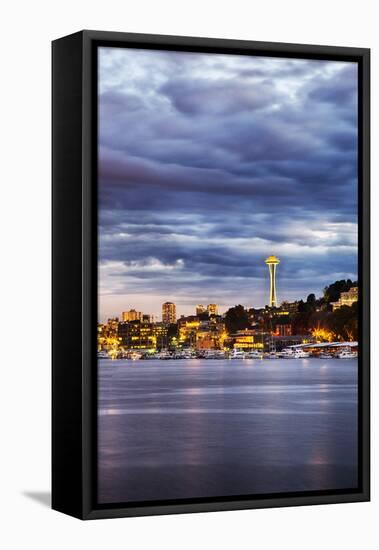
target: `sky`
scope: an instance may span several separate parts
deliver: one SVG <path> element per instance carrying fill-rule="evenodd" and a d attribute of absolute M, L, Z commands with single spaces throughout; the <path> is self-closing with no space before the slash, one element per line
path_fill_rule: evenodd
<path fill-rule="evenodd" d="M 277 269 L 277 301 L 305 299 L 310 292 L 319 296 L 326 285 L 340 279 L 357 277 L 357 68 L 356 63 L 103 47 L 99 51 L 99 133 L 98 156 L 99 182 L 99 321 L 133 308 L 161 318 L 161 304 L 166 301 L 176 302 L 178 315 L 193 314 L 196 304 L 218 303 L 221 313 L 237 303 L 249 307 L 263 307 L 269 300 L 269 271 L 263 260 L 271 254 L 278 256 L 281 262 Z"/>

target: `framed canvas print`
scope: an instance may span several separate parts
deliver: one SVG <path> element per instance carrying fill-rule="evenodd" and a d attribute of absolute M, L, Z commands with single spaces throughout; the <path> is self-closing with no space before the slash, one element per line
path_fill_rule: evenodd
<path fill-rule="evenodd" d="M 53 41 L 53 508 L 81 519 L 363 501 L 369 498 L 369 54 L 367 49 L 85 31 Z"/>

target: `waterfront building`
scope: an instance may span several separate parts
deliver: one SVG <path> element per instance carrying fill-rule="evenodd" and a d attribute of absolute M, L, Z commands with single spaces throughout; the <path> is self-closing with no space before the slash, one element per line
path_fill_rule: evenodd
<path fill-rule="evenodd" d="M 251 350 L 259 350 L 263 351 L 267 346 L 267 342 L 270 336 L 270 332 L 261 332 L 254 330 L 248 329 L 244 329 L 232 334 L 228 339 L 228 346 L 232 348 L 238 349 Z"/>
<path fill-rule="evenodd" d="M 119 341 L 118 337 L 118 333 L 119 319 L 116 317 L 107 320 L 107 323 L 98 325 L 97 338 L 97 343 L 98 351 L 104 350 L 108 350 L 117 348 Z"/>
<path fill-rule="evenodd" d="M 199 350 L 204 350 L 219 349 L 218 345 L 216 344 L 215 340 L 212 336 L 212 333 L 207 329 L 203 328 L 202 330 L 197 331 L 196 336 L 196 343 L 195 341 L 196 350 L 201 351 Z"/>
<path fill-rule="evenodd" d="M 169 348 L 171 344 L 171 339 L 169 333 L 170 328 L 168 324 L 162 322 L 152 323 L 136 320 L 138 321 L 121 322 L 118 326 L 118 334 L 120 345 L 123 349 L 128 350 L 136 349 L 150 351 L 165 349 Z M 176 336 L 176 330 L 172 333 Z"/>
<path fill-rule="evenodd" d="M 220 322 L 205 321 L 201 321 L 200 325 L 196 333 L 196 339 L 195 343 L 197 351 L 198 350 L 223 349 L 227 334 L 224 323 Z"/>
<path fill-rule="evenodd" d="M 290 335 L 286 336 L 282 335 L 279 336 L 275 335 L 272 336 L 272 340 L 276 351 L 280 351 L 285 348 L 290 346 L 302 344 L 314 343 L 317 341 L 314 337 L 307 335 L 303 335 Z"/>
<path fill-rule="evenodd" d="M 344 306 L 346 306 L 351 307 L 354 303 L 358 301 L 358 287 L 351 287 L 350 290 L 349 290 L 345 292 L 341 292 L 339 300 L 337 302 L 333 302 L 331 303 L 333 310 L 334 311 Z"/>
<path fill-rule="evenodd" d="M 178 321 L 178 338 L 180 346 L 195 348 L 199 350 L 214 349 L 222 349 L 227 336 L 225 325 L 219 316 L 201 320 L 198 316 L 189 316 L 187 317 L 181 317 Z"/>
<path fill-rule="evenodd" d="M 218 315 L 218 308 L 217 304 L 208 304 L 207 309 L 209 315 Z"/>
<path fill-rule="evenodd" d="M 147 350 L 151 351 L 156 349 L 156 344 L 157 340 L 153 323 L 142 323 L 138 320 L 134 320 L 136 321 L 124 322 L 119 323 L 118 330 L 118 334 L 120 341 L 120 345 L 125 349 L 132 349 Z"/>
<path fill-rule="evenodd" d="M 292 334 L 292 328 L 291 324 L 287 323 L 285 324 L 277 324 L 275 327 L 275 333 L 273 333 L 277 336 L 291 336 Z"/>
<path fill-rule="evenodd" d="M 119 320 L 116 316 L 115 318 L 109 318 L 105 324 L 102 324 L 98 325 L 98 333 L 101 337 L 106 338 L 110 338 L 117 337 L 118 326 L 119 324 Z"/>
<path fill-rule="evenodd" d="M 195 347 L 196 341 L 196 335 L 198 330 L 200 326 L 200 321 L 198 317 L 194 316 L 190 316 L 186 317 L 181 317 L 178 321 L 178 331 L 179 343 L 182 345 L 187 345 L 191 347 Z"/>
<path fill-rule="evenodd" d="M 170 344 L 168 332 L 168 325 L 162 322 L 158 322 L 154 324 L 154 334 L 156 338 L 156 346 L 157 350 L 168 349 Z"/>
<path fill-rule="evenodd" d="M 132 310 L 122 312 L 122 319 L 124 322 L 137 321 L 137 320 L 140 321 L 141 320 L 143 315 L 142 312 L 139 312 L 134 309 L 130 309 Z"/>
<path fill-rule="evenodd" d="M 162 322 L 169 324 L 175 323 L 176 321 L 176 306 L 174 303 L 170 302 L 165 302 L 162 306 Z"/>
<path fill-rule="evenodd" d="M 284 348 L 293 345 L 308 343 L 314 342 L 316 340 L 308 335 L 281 335 L 273 334 L 268 331 L 258 331 L 249 329 L 245 329 L 232 334 L 228 339 L 227 344 L 230 348 L 247 350 L 256 350 L 265 352 L 280 351 Z"/>
<path fill-rule="evenodd" d="M 276 256 L 272 255 L 266 258 L 265 262 L 269 269 L 270 277 L 270 284 L 269 303 L 269 307 L 277 307 L 276 279 L 276 268 L 280 261 Z"/>

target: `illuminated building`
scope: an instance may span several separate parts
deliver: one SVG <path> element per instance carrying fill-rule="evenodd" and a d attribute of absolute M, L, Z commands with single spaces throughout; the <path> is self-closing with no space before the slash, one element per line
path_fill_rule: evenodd
<path fill-rule="evenodd" d="M 169 324 L 177 322 L 176 321 L 176 306 L 174 303 L 170 302 L 165 302 L 162 306 L 162 322 L 165 323 Z"/>
<path fill-rule="evenodd" d="M 214 317 L 212 319 L 202 320 L 195 316 L 190 316 L 186 317 L 181 317 L 178 321 L 178 330 L 179 344 L 182 346 L 188 346 L 199 350 L 212 349 L 222 349 L 227 335 L 225 328 L 225 324 L 217 321 Z"/>
<path fill-rule="evenodd" d="M 181 317 L 178 321 L 178 331 L 179 341 L 181 344 L 185 344 L 194 347 L 196 343 L 196 335 L 198 330 L 200 326 L 200 320 L 195 316 L 190 316 L 186 317 Z"/>
<path fill-rule="evenodd" d="M 123 322 L 119 323 L 118 332 L 119 341 L 122 348 L 126 350 L 145 350 L 150 352 L 169 348 L 172 342 L 174 336 L 176 336 L 176 331 L 170 336 L 170 328 L 167 324 L 162 322 L 154 323 L 150 323 L 136 320 L 138 321 Z"/>
<path fill-rule="evenodd" d="M 298 309 L 298 303 L 297 301 L 293 302 L 283 301 L 281 305 L 281 311 L 284 313 L 292 314 L 297 313 Z"/>
<path fill-rule="evenodd" d="M 101 337 L 106 338 L 112 338 L 117 337 L 118 326 L 119 324 L 119 320 L 116 316 L 116 318 L 110 318 L 108 319 L 106 324 L 99 325 L 98 328 L 98 333 Z"/>
<path fill-rule="evenodd" d="M 249 329 L 243 329 L 245 330 L 238 331 L 230 336 L 229 340 L 229 346 L 238 349 L 250 350 L 254 349 L 259 350 L 264 350 L 266 342 L 270 335 L 269 333 L 264 333 Z"/>
<path fill-rule="evenodd" d="M 109 331 L 117 331 L 118 324 L 119 322 L 119 318 L 117 317 L 113 318 L 109 318 L 107 321 L 107 322 L 106 326 Z"/>
<path fill-rule="evenodd" d="M 207 321 L 202 321 L 196 333 L 196 350 L 217 349 L 222 349 L 225 341 L 227 337 L 227 333 L 225 329 L 225 325 L 222 323 L 214 323 Z"/>
<path fill-rule="evenodd" d="M 139 312 L 134 309 L 131 309 L 131 310 L 123 312 L 122 313 L 122 320 L 125 322 L 141 320 L 143 315 L 142 312 Z"/>
<path fill-rule="evenodd" d="M 264 352 L 279 351 L 288 346 L 307 343 L 314 341 L 314 339 L 308 335 L 273 335 L 269 332 L 264 331 L 262 332 L 246 329 L 232 334 L 228 341 L 229 347 L 237 349 L 250 350 L 260 350 Z"/>
<path fill-rule="evenodd" d="M 269 307 L 277 307 L 276 283 L 276 266 L 281 262 L 276 256 L 270 255 L 265 261 L 265 262 L 269 269 L 270 277 L 270 286 L 269 303 Z"/>
<path fill-rule="evenodd" d="M 291 336 L 292 334 L 292 329 L 291 324 L 277 324 L 275 327 L 275 333 L 273 333 L 277 336 Z"/>
<path fill-rule="evenodd" d="M 331 304 L 333 308 L 333 311 L 345 306 L 351 307 L 358 299 L 358 287 L 351 287 L 349 291 L 343 292 L 341 292 L 339 300 L 336 302 L 332 302 Z"/>
<path fill-rule="evenodd" d="M 276 317 L 285 317 L 290 315 L 289 311 L 284 311 L 280 309 L 277 309 L 273 311 L 273 316 Z"/>
<path fill-rule="evenodd" d="M 207 309 L 209 315 L 218 315 L 218 308 L 217 304 L 208 304 Z"/>
<path fill-rule="evenodd" d="M 153 324 L 143 323 L 137 320 L 138 321 L 123 322 L 119 323 L 118 331 L 118 335 L 120 339 L 121 346 L 126 349 L 156 350 L 156 340 L 157 340 Z"/>
<path fill-rule="evenodd" d="M 168 348 L 170 343 L 169 341 L 168 332 L 168 327 L 166 323 L 159 323 L 159 322 L 154 324 L 154 332 L 156 339 L 156 348 L 159 350 Z"/>
<path fill-rule="evenodd" d="M 109 318 L 106 324 L 99 324 L 98 326 L 97 337 L 98 351 L 105 350 L 110 350 L 118 348 L 119 340 L 118 336 L 119 318 Z"/>
<path fill-rule="evenodd" d="M 199 315 L 206 312 L 207 310 L 205 306 L 201 304 L 200 304 L 196 306 L 196 315 Z"/>

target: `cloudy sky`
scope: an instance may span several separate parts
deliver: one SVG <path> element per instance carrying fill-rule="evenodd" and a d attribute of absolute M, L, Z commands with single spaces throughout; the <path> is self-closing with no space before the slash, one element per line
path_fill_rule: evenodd
<path fill-rule="evenodd" d="M 355 63 L 113 48 L 99 48 L 99 319 L 103 320 L 132 308 L 160 316 L 162 301 L 175 301 L 179 314 L 191 314 L 197 303 L 218 303 L 222 312 L 235 304 L 258 307 L 268 304 L 268 268 L 263 262 L 268 255 L 275 254 L 282 260 L 277 271 L 278 301 L 303 298 L 312 292 L 319 296 L 325 285 L 342 278 L 356 278 L 357 272 L 357 67 Z"/>

